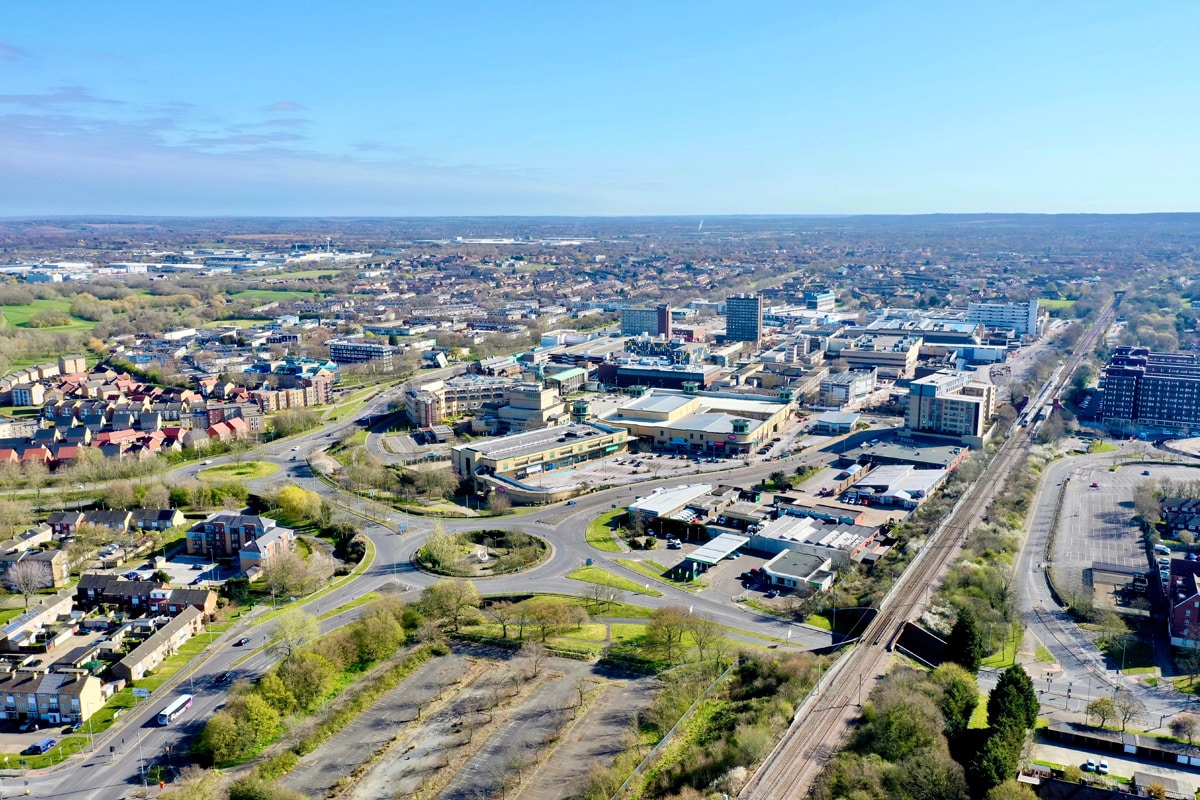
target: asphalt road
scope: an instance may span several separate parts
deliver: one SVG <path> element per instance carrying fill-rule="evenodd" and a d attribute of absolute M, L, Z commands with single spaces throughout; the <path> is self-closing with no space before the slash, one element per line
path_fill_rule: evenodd
<path fill-rule="evenodd" d="M 1107 468 L 1119 456 L 1137 452 L 1152 458 L 1162 456 L 1145 442 L 1126 442 L 1119 453 L 1087 455 L 1056 460 L 1046 468 L 1032 508 L 1028 533 L 1016 565 L 1014 595 L 1023 624 L 1051 653 L 1055 661 L 1033 676 L 1046 714 L 1077 719 L 1091 699 L 1123 689 L 1133 693 L 1147 709 L 1133 725 L 1149 730 L 1158 729 L 1175 714 L 1200 707 L 1196 700 L 1163 687 L 1149 688 L 1111 668 L 1103 654 L 1053 598 L 1046 576 L 1046 552 L 1060 493 L 1064 493 L 1063 513 L 1059 516 L 1055 552 L 1064 552 L 1067 564 L 1054 563 L 1055 575 L 1079 574 L 1079 570 L 1097 560 L 1122 559 L 1146 567 L 1146 557 L 1126 525 L 1133 512 L 1120 504 L 1132 497 L 1132 486 L 1141 478 L 1142 465 L 1123 467 L 1111 474 Z M 981 672 L 981 687 L 986 691 L 994 677 Z M 1100 546 L 1093 556 L 1088 554 L 1093 540 Z M 1150 466 L 1152 474 L 1170 468 Z M 1092 481 L 1102 484 L 1098 490 L 1089 488 Z"/>
<path fill-rule="evenodd" d="M 385 390 L 365 404 L 356 418 L 319 428 L 283 441 L 261 445 L 244 458 L 278 463 L 280 471 L 272 477 L 246 483 L 252 491 L 266 491 L 292 482 L 317 492 L 351 513 L 367 515 L 355 521 L 376 545 L 376 559 L 361 576 L 318 600 L 300 604 L 313 614 L 336 607 L 370 592 L 390 588 L 416 592 L 440 579 L 413 568 L 412 556 L 439 522 L 448 533 L 479 528 L 481 524 L 498 524 L 538 535 L 553 545 L 549 559 L 522 574 L 476 580 L 480 592 L 488 595 L 532 592 L 579 593 L 583 585 L 564 576 L 590 558 L 597 565 L 644 585 L 648 579 L 612 561 L 620 555 L 597 551 L 584 542 L 587 524 L 597 515 L 660 486 L 672 486 L 697 481 L 694 475 L 648 481 L 633 487 L 619 487 L 583 497 L 570 507 L 562 503 L 498 520 L 434 520 L 406 514 L 338 491 L 313 475 L 306 458 L 360 425 L 359 420 L 387 413 L 388 405 L 402 396 L 403 386 Z M 274 663 L 274 657 L 260 650 L 247 655 L 230 644 L 245 634 L 255 638 L 251 648 L 266 640 L 270 624 L 249 631 L 237 626 L 218 639 L 210 656 L 187 678 L 131 711 L 120 724 L 96 740 L 96 754 L 79 755 L 50 770 L 25 776 L 31 796 L 99 800 L 130 796 L 141 787 L 141 770 L 163 757 L 168 743 L 178 754 L 224 701 L 227 685 L 216 683 L 216 677 L 233 668 L 240 678 L 261 674 Z M 787 640 L 794 646 L 810 649 L 831 643 L 829 632 L 781 621 L 733 604 L 717 593 L 692 593 L 659 583 L 651 584 L 662 596 L 639 595 L 628 599 L 648 608 L 682 604 L 729 627 Z M 750 484 L 780 469 L 790 472 L 800 464 L 827 463 L 835 458 L 834 452 L 820 451 L 784 459 L 761 461 L 705 476 L 704 480 Z M 153 719 L 175 694 L 190 690 L 184 686 L 195 686 L 193 708 L 173 726 L 158 727 Z M 167 484 L 191 479 L 202 465 L 190 464 L 165 475 Z M 842 450 L 879 435 L 871 429 L 830 446 Z M 322 623 L 326 630 L 354 619 L 361 610 L 354 609 Z M 422 374 L 422 381 L 453 373 L 454 368 Z M 212 466 L 234 461 L 226 456 L 212 459 Z"/>

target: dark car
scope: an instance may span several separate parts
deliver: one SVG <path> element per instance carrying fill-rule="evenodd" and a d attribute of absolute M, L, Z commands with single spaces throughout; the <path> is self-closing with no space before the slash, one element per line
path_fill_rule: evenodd
<path fill-rule="evenodd" d="M 72 734 L 76 733 L 81 730 L 83 726 L 83 722 L 77 722 L 71 724 L 67 726 L 63 729 L 63 734 Z"/>
<path fill-rule="evenodd" d="M 215 680 L 218 683 L 226 683 L 232 680 L 234 673 L 231 671 L 226 671 L 217 676 Z"/>
<path fill-rule="evenodd" d="M 21 755 L 38 755 L 46 753 L 55 746 L 57 740 L 46 738 L 32 744 L 23 751 Z"/>
<path fill-rule="evenodd" d="M 777 598 L 778 594 L 776 591 L 772 590 L 765 593 L 764 597 L 767 599 L 772 599 Z"/>
<path fill-rule="evenodd" d="M 250 637 L 243 637 L 234 643 L 234 646 L 239 647 L 247 645 L 252 641 Z"/>
<path fill-rule="evenodd" d="M 189 582 L 191 586 L 199 585 L 204 582 L 202 577 L 198 577 Z"/>

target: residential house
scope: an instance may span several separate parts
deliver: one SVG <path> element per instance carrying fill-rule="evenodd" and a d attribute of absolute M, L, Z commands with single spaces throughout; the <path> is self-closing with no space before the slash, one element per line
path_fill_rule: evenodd
<path fill-rule="evenodd" d="M 163 660 L 177 652 L 184 643 L 203 630 L 202 612 L 190 607 L 168 621 L 156 632 L 135 648 L 111 668 L 114 676 L 131 682 L 141 680 L 146 674 L 159 666 Z"/>
<path fill-rule="evenodd" d="M 134 509 L 131 513 L 131 523 L 136 529 L 164 531 L 182 524 L 186 521 L 183 513 L 177 509 Z"/>
<path fill-rule="evenodd" d="M 122 534 L 128 532 L 132 518 L 132 513 L 128 510 L 116 510 L 110 511 L 95 510 L 85 512 L 84 517 L 88 524 L 107 529 L 115 534 Z"/>
<path fill-rule="evenodd" d="M 193 526 L 187 533 L 187 547 L 189 555 L 201 555 L 207 557 L 226 557 L 236 555 L 249 543 L 277 527 L 276 521 L 267 517 L 239 514 L 227 511 L 219 511 Z M 282 528 L 289 536 L 293 535 L 290 529 Z"/>
<path fill-rule="evenodd" d="M 29 651 L 36 648 L 41 636 L 61 618 L 70 614 L 75 596 L 69 592 L 41 598 L 27 610 L 0 627 L 0 651 L 13 652 Z"/>
<path fill-rule="evenodd" d="M 46 580 L 45 587 L 59 588 L 67 584 L 69 575 L 66 554 L 61 548 L 51 550 L 24 550 L 10 551 L 0 554 L 0 580 L 4 580 L 10 570 L 22 563 L 38 564 L 43 565 Z"/>
<path fill-rule="evenodd" d="M 0 697 L 4 702 L 4 718 L 12 720 L 36 719 L 47 725 L 56 725 L 86 721 L 104 705 L 100 679 L 92 675 L 76 673 L 38 672 L 18 671 L 0 675 Z"/>
<path fill-rule="evenodd" d="M 55 537 L 59 539 L 74 535 L 79 527 L 85 520 L 84 516 L 81 512 L 74 511 L 70 512 L 56 512 L 49 515 L 47 522 L 50 526 Z"/>
<path fill-rule="evenodd" d="M 252 570 L 256 568 L 260 570 L 266 568 L 272 560 L 283 554 L 292 550 L 295 534 L 291 529 L 277 526 L 268 529 L 261 535 L 246 544 L 239 552 L 239 565 L 243 573 L 250 575 Z"/>

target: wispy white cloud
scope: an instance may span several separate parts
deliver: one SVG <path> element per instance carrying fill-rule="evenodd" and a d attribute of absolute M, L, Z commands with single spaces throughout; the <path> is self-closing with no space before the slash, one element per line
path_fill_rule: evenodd
<path fill-rule="evenodd" d="M 107 105 L 114 106 L 125 105 L 122 101 L 98 97 L 90 92 L 87 88 L 75 85 L 61 86 L 54 90 L 38 94 L 20 94 L 0 95 L 0 104 L 15 105 L 20 105 L 32 108 L 46 108 L 65 105 Z"/>
<path fill-rule="evenodd" d="M 31 54 L 26 50 L 17 46 L 0 42 L 0 60 L 13 61 L 24 61 L 31 58 Z"/>
<path fill-rule="evenodd" d="M 305 109 L 299 102 L 288 100 L 277 102 L 267 106 L 266 110 L 272 112 L 293 112 Z"/>

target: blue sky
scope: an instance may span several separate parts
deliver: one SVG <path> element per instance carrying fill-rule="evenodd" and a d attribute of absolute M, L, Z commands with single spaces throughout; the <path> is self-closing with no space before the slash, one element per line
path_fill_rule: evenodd
<path fill-rule="evenodd" d="M 0 215 L 80 214 L 283 215 L 636 214 L 1200 211 L 1200 2 L 888 2 L 675 3 L 375 2 L 72 2 L 6 4 L 0 36 Z"/>

